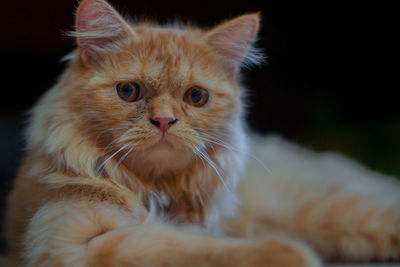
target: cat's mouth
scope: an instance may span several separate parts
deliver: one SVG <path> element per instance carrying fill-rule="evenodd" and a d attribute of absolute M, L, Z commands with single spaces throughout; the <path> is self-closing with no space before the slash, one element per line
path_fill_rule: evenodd
<path fill-rule="evenodd" d="M 140 140 L 139 144 L 136 146 L 135 151 L 141 151 L 145 153 L 157 153 L 162 151 L 164 153 L 172 153 L 178 152 L 182 154 L 193 153 L 191 147 L 190 143 L 185 140 L 188 138 L 182 138 L 181 136 L 171 132 L 172 133 L 168 132 L 164 134 L 161 133 L 149 132 L 147 138 Z"/>
<path fill-rule="evenodd" d="M 164 134 L 161 133 L 153 138 L 147 146 L 147 149 L 166 149 L 164 150 L 172 149 L 176 149 L 183 145 L 180 145 L 178 144 L 182 142 L 179 142 L 176 137 L 171 134 L 168 133 Z"/>
<path fill-rule="evenodd" d="M 169 139 L 171 138 L 167 137 L 167 134 L 162 133 L 159 138 L 158 143 L 161 144 L 170 144 L 170 140 Z"/>
<path fill-rule="evenodd" d="M 178 149 L 178 150 L 184 148 L 182 147 L 186 147 L 184 140 L 179 136 L 172 132 L 167 132 L 165 133 L 160 133 L 153 138 L 153 146 L 166 147 Z"/>
<path fill-rule="evenodd" d="M 179 138 L 171 135 L 163 138 L 158 136 L 154 138 L 144 146 L 141 147 L 142 152 L 134 155 L 133 156 L 135 160 L 130 160 L 129 156 L 126 161 L 130 163 L 131 168 L 143 170 L 151 170 L 161 174 L 161 173 L 175 171 L 184 169 L 192 162 L 194 155 L 190 148 L 181 141 L 179 143 Z"/>
<path fill-rule="evenodd" d="M 167 139 L 163 137 L 164 138 L 160 138 L 153 146 L 155 146 L 161 148 L 170 148 L 170 149 L 174 148 L 174 146 L 172 142 L 171 142 Z"/>

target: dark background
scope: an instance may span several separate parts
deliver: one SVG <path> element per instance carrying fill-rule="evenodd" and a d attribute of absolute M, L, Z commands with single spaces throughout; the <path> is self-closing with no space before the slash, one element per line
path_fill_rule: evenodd
<path fill-rule="evenodd" d="M 395 58 L 394 40 L 399 30 L 395 28 L 396 8 L 383 4 L 352 1 L 284 1 L 280 0 L 248 1 L 155 1 L 111 0 L 112 4 L 125 14 L 154 19 L 164 23 L 176 17 L 203 26 L 209 27 L 225 19 L 248 12 L 262 11 L 263 21 L 258 46 L 265 49 L 269 63 L 247 72 L 246 83 L 250 89 L 249 123 L 255 129 L 262 132 L 277 133 L 294 141 L 317 150 L 332 150 L 339 151 L 354 157 L 373 169 L 400 177 L 400 115 L 399 100 L 396 93 L 399 89 L 397 78 L 399 69 L 391 64 L 399 64 Z M 36 1 L 21 0 L 17 1 L 2 1 L 0 12 L 0 58 L 2 66 L 0 96 L 0 207 L 4 207 L 4 201 L 22 155 L 22 131 L 26 118 L 25 113 L 45 90 L 52 85 L 64 67 L 58 60 L 74 48 L 74 40 L 62 35 L 73 27 L 73 14 L 78 2 L 67 0 L 44 0 Z"/>

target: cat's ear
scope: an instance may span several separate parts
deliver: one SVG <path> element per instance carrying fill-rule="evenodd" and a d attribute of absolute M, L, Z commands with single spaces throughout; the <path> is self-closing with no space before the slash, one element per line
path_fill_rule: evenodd
<path fill-rule="evenodd" d="M 253 65 L 259 64 L 263 59 L 262 55 L 252 48 L 252 45 L 257 37 L 260 21 L 260 13 L 254 13 L 241 16 L 223 23 L 205 34 L 205 42 L 212 47 L 221 57 L 226 63 L 227 69 L 233 73 L 237 73 L 242 64 Z"/>
<path fill-rule="evenodd" d="M 85 64 L 89 64 L 99 59 L 99 52 L 105 47 L 110 44 L 123 39 L 135 36 L 135 32 L 115 9 L 104 0 L 83 0 L 80 4 L 76 16 L 76 30 L 74 34 L 77 39 L 79 54 Z"/>

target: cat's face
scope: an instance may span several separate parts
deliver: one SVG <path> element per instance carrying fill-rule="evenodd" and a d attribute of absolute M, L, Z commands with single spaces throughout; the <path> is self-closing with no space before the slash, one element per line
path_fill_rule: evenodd
<path fill-rule="evenodd" d="M 77 31 L 80 57 L 71 63 L 68 89 L 66 98 L 77 119 L 81 131 L 90 136 L 96 146 L 118 159 L 130 159 L 132 164 L 150 164 L 166 162 L 170 168 L 190 162 L 193 157 L 201 157 L 213 152 L 217 147 L 231 146 L 231 139 L 241 115 L 241 89 L 239 88 L 237 75 L 240 62 L 245 56 L 257 30 L 258 15 L 248 15 L 208 32 L 190 28 L 162 27 L 144 24 L 133 26 L 128 24 L 109 6 L 105 2 L 97 0 L 86 0 L 81 5 L 77 20 Z M 108 27 L 114 31 L 107 32 Z M 231 31 L 239 31 L 239 35 Z M 97 33 L 102 30 L 102 36 Z"/>

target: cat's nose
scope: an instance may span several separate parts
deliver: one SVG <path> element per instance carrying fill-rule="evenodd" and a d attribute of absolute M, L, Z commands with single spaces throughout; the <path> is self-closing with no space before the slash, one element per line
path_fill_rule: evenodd
<path fill-rule="evenodd" d="M 176 118 L 163 118 L 155 117 L 157 118 L 150 119 L 150 121 L 151 123 L 159 128 L 163 134 L 164 136 L 165 134 L 169 128 L 171 126 L 177 122 L 179 120 Z"/>

